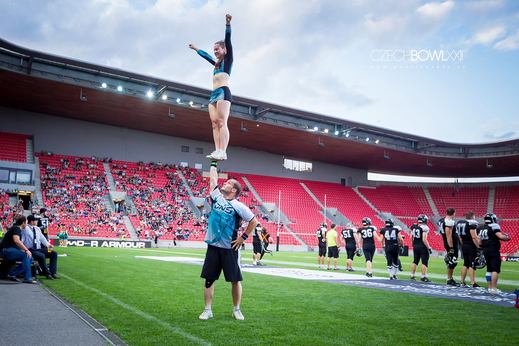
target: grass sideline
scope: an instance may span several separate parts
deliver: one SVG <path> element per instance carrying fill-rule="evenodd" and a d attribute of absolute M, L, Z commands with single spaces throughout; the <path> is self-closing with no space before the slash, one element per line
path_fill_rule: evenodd
<path fill-rule="evenodd" d="M 246 321 L 234 321 L 231 316 L 230 286 L 221 279 L 217 283 L 213 308 L 215 319 L 200 322 L 197 317 L 203 308 L 203 281 L 200 277 L 200 267 L 194 265 L 155 261 L 135 260 L 135 255 L 203 257 L 204 250 L 176 249 L 153 249 L 135 250 L 100 248 L 69 248 L 57 250 L 68 255 L 59 259 L 59 272 L 63 274 L 63 279 L 43 282 L 59 295 L 88 313 L 131 345 L 198 344 L 209 343 L 215 345 L 244 344 L 252 345 L 277 344 L 293 345 L 396 344 L 496 344 L 519 345 L 515 331 L 519 322 L 519 315 L 516 309 L 478 303 L 459 301 L 365 288 L 244 273 L 244 294 L 242 306 Z M 277 253 L 271 258 L 280 261 L 297 263 L 315 263 L 315 253 Z M 503 277 L 512 280 L 519 280 L 519 266 L 513 263 L 504 263 Z M 436 259 L 431 266 L 432 272 L 444 273 L 441 260 Z M 382 256 L 376 256 L 375 268 L 384 269 L 385 264 Z M 405 268 L 410 258 L 403 258 Z M 250 259 L 250 251 L 243 256 Z"/>

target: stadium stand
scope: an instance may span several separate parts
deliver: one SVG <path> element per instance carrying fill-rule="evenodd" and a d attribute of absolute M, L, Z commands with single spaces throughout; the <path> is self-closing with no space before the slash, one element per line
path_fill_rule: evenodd
<path fill-rule="evenodd" d="M 40 162 L 41 180 L 42 193 L 45 206 L 50 207 L 52 214 L 52 221 L 49 227 L 49 235 L 56 235 L 60 225 L 64 226 L 71 236 L 92 237 L 129 237 L 128 231 L 123 223 L 121 214 L 112 212 L 107 208 L 103 200 L 108 191 L 105 173 L 101 162 L 96 159 L 71 156 L 38 154 Z"/>
<path fill-rule="evenodd" d="M 27 162 L 27 140 L 30 136 L 22 134 L 8 133 L 4 132 L 0 132 L 0 160 L 10 161 L 17 162 Z"/>
<path fill-rule="evenodd" d="M 435 186 L 433 187 L 429 186 L 429 191 L 440 214 L 443 214 L 447 208 L 454 208 L 457 212 L 457 216 L 460 217 L 467 211 L 472 211 L 477 215 L 483 215 L 487 213 L 489 189 L 485 186 L 469 187 L 451 187 L 443 186 L 439 187 Z"/>
<path fill-rule="evenodd" d="M 422 187 L 410 186 L 386 186 L 382 185 L 375 188 L 371 188 L 359 187 L 359 191 L 379 210 L 383 212 L 389 212 L 398 217 L 403 216 L 416 216 L 423 213 L 429 216 L 433 214 L 428 202 L 427 201 Z"/>
<path fill-rule="evenodd" d="M 114 161 L 109 164 L 117 190 L 126 192 L 132 199 L 138 212 L 129 216 L 130 221 L 136 230 L 140 239 L 152 239 L 156 235 L 165 240 L 190 240 L 199 241 L 203 240 L 204 222 L 196 219 L 187 204 L 189 197 L 187 191 L 178 175 L 176 166 L 151 163 L 119 161 Z M 183 171 L 192 182 L 196 180 L 197 194 L 203 193 L 203 185 L 200 179 L 190 173 L 189 168 Z"/>
<path fill-rule="evenodd" d="M 494 212 L 498 217 L 503 218 L 519 218 L 519 184 L 514 186 L 497 186 L 495 190 Z"/>

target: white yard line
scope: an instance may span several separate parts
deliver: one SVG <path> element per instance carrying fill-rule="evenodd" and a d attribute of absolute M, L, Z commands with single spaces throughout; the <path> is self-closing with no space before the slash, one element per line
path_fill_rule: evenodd
<path fill-rule="evenodd" d="M 91 291 L 117 305 L 147 320 L 158 324 L 173 333 L 181 336 L 185 338 L 194 343 L 202 345 L 211 345 L 208 341 L 204 340 L 186 332 L 180 328 L 171 324 L 161 320 L 145 312 L 125 303 L 114 297 L 104 292 L 90 286 L 65 274 L 59 274 L 64 278 L 68 279 L 77 285 L 83 288 Z"/>

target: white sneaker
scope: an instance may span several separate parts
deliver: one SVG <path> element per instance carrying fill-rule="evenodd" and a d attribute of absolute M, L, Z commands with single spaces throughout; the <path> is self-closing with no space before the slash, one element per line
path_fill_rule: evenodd
<path fill-rule="evenodd" d="M 212 310 L 207 310 L 203 309 L 205 310 L 200 314 L 199 319 L 202 320 L 207 320 L 214 317 L 213 316 Z"/>
<path fill-rule="evenodd" d="M 220 153 L 220 159 L 223 160 L 227 160 L 227 155 L 225 151 L 221 150 Z"/>
<path fill-rule="evenodd" d="M 232 314 L 233 318 L 237 320 L 243 320 L 245 319 L 242 313 L 241 314 L 241 310 L 234 310 Z"/>
<path fill-rule="evenodd" d="M 220 152 L 216 150 L 214 151 L 210 154 L 206 156 L 208 159 L 215 160 L 219 160 L 217 159 L 218 155 L 218 152 Z"/>
<path fill-rule="evenodd" d="M 502 291 L 496 288 L 489 288 L 488 291 L 488 293 L 493 294 L 498 294 L 502 293 Z"/>

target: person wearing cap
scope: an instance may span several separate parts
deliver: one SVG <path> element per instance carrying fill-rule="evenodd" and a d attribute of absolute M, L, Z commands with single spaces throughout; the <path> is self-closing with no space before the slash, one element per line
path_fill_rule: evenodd
<path fill-rule="evenodd" d="M 40 228 L 36 226 L 38 219 L 35 215 L 29 215 L 27 219 L 28 222 L 26 227 L 22 231 L 22 242 L 30 251 L 34 260 L 38 262 L 42 272 L 45 277 L 50 280 L 58 278 L 57 273 L 57 251 L 51 250 L 53 247 L 51 243 L 44 237 Z M 48 267 L 46 263 L 46 258 L 50 258 L 50 266 Z"/>

